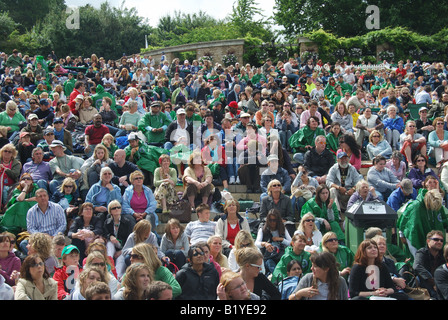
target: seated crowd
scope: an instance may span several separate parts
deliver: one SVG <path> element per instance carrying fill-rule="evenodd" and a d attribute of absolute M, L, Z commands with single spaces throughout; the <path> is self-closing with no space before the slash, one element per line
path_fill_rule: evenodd
<path fill-rule="evenodd" d="M 133 300 L 161 299 L 194 300 L 312 300 L 413 299 L 408 290 L 412 281 L 404 273 L 411 270 L 432 299 L 448 300 L 448 246 L 444 246 L 447 227 L 448 155 L 448 69 L 442 64 L 399 61 L 396 67 L 384 62 L 384 69 L 363 68 L 339 60 L 335 65 L 311 60 L 302 63 L 298 57 L 274 64 L 270 58 L 261 66 L 212 64 L 208 61 L 162 61 L 158 66 L 150 55 L 123 57 L 118 63 L 93 55 L 89 58 L 23 57 L 14 49 L 10 58 L 0 58 L 0 211 L 0 299 L 33 300 L 87 300 L 100 299 Z M 385 229 L 374 227 L 365 230 L 365 238 L 354 253 L 345 239 L 346 211 L 359 201 L 383 201 L 399 214 L 390 239 L 385 239 Z M 246 192 L 260 195 L 257 219 L 241 215 L 241 202 L 232 197 L 230 185 L 243 185 Z M 172 209 L 181 206 L 198 217 L 184 224 L 170 213 Z M 209 213 L 221 205 L 215 218 Z M 369 168 L 366 175 L 361 174 L 361 168 Z M 162 221 L 166 221 L 164 231 L 160 232 Z"/>

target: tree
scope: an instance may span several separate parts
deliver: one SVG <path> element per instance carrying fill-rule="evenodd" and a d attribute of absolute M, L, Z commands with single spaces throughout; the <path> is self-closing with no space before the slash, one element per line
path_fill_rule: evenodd
<path fill-rule="evenodd" d="M 415 1 L 401 0 L 394 1 L 376 0 L 363 1 L 355 0 L 275 0 L 274 21 L 284 28 L 283 34 L 290 38 L 315 30 L 322 29 L 341 37 L 348 37 L 366 34 L 370 31 L 365 24 L 370 13 L 365 11 L 368 5 L 374 5 L 378 7 L 379 13 L 380 28 L 401 26 L 424 35 L 434 34 L 445 27 L 445 18 L 448 13 L 448 8 L 437 1 L 433 0 L 426 1 L 420 0 Z"/>
<path fill-rule="evenodd" d="M 262 39 L 265 41 L 269 41 L 273 38 L 273 33 L 271 30 L 271 25 L 266 17 L 262 13 L 259 7 L 259 4 L 254 0 L 236 0 L 232 7 L 232 12 L 229 16 L 228 19 L 233 26 L 239 31 L 241 37 L 246 37 L 247 35 L 251 35 Z M 254 19 L 258 16 L 258 19 Z"/>

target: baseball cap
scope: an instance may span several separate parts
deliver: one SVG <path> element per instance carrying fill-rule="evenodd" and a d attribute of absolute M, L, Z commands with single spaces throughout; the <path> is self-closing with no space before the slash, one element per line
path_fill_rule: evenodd
<path fill-rule="evenodd" d="M 250 114 L 248 113 L 242 113 L 240 116 L 240 118 L 246 117 L 250 117 Z"/>
<path fill-rule="evenodd" d="M 235 101 L 231 101 L 228 106 L 232 108 L 236 108 L 237 110 L 238 107 L 238 103 Z"/>
<path fill-rule="evenodd" d="M 76 99 L 84 99 L 84 96 L 82 94 L 78 94 L 76 97 Z"/>
<path fill-rule="evenodd" d="M 419 112 L 424 111 L 422 110 L 427 110 L 429 109 L 425 107 L 421 107 L 419 110 Z"/>
<path fill-rule="evenodd" d="M 128 141 L 133 140 L 139 140 L 139 139 L 138 135 L 134 132 L 133 132 L 131 133 L 130 133 L 128 137 Z"/>
<path fill-rule="evenodd" d="M 30 133 L 26 131 L 24 131 L 20 133 L 19 137 L 22 138 L 27 135 L 30 136 Z"/>
<path fill-rule="evenodd" d="M 337 158 L 340 159 L 345 156 L 349 157 L 348 156 L 347 153 L 342 151 L 337 154 Z"/>
<path fill-rule="evenodd" d="M 179 108 L 176 112 L 177 115 L 184 114 L 186 114 L 186 112 L 184 108 Z"/>
<path fill-rule="evenodd" d="M 54 129 L 50 128 L 48 128 L 44 130 L 44 135 L 48 135 L 50 133 L 54 133 Z"/>
<path fill-rule="evenodd" d="M 35 113 L 31 113 L 30 115 L 29 113 L 28 120 L 37 119 L 38 119 L 38 117 Z"/>
<path fill-rule="evenodd" d="M 42 105 L 44 105 L 48 106 L 49 104 L 48 100 L 46 99 L 40 99 L 39 103 Z"/>
<path fill-rule="evenodd" d="M 51 148 L 60 146 L 61 147 L 65 150 L 66 150 L 66 148 L 64 144 L 59 140 L 54 140 L 50 145 L 49 147 Z"/>
<path fill-rule="evenodd" d="M 72 245 L 68 245 L 64 247 L 61 253 L 61 257 L 65 256 L 63 255 L 67 255 L 69 254 L 74 250 L 76 250 L 79 254 L 79 250 L 76 246 Z"/>
<path fill-rule="evenodd" d="M 61 117 L 57 117 L 56 118 L 55 117 L 53 121 L 54 125 L 56 123 L 63 123 L 64 122 L 62 118 Z"/>

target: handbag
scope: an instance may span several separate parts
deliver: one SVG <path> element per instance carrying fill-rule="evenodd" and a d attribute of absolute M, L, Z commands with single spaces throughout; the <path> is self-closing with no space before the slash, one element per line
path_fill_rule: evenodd
<path fill-rule="evenodd" d="M 427 289 L 419 286 L 419 282 L 416 276 L 410 272 L 405 270 L 404 274 L 409 274 L 413 279 L 416 287 L 412 287 L 407 285 L 406 286 L 403 291 L 412 299 L 415 300 L 430 300 L 430 295 Z"/>
<path fill-rule="evenodd" d="M 175 218 L 175 219 L 179 220 L 180 223 L 187 223 L 191 221 L 191 207 L 189 201 L 185 199 L 182 199 L 172 204 L 167 205 L 169 212 L 166 214 L 162 214 L 163 220 L 167 219 L 167 221 L 171 218 Z"/>

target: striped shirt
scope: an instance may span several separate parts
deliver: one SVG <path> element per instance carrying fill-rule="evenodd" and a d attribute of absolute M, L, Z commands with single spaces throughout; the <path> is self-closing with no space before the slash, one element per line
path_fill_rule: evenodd
<path fill-rule="evenodd" d="M 190 245 L 193 245 L 201 241 L 207 241 L 209 237 L 215 234 L 215 230 L 216 222 L 210 221 L 205 222 L 201 222 L 198 220 L 188 223 L 185 229 L 185 233 L 190 240 Z"/>
<path fill-rule="evenodd" d="M 64 211 L 62 207 L 58 204 L 49 201 L 47 210 L 44 212 L 39 208 L 38 204 L 36 204 L 28 210 L 27 217 L 27 231 L 31 234 L 39 232 L 48 234 L 51 236 L 55 236 L 60 232 L 64 233 L 66 228 L 66 219 Z"/>

